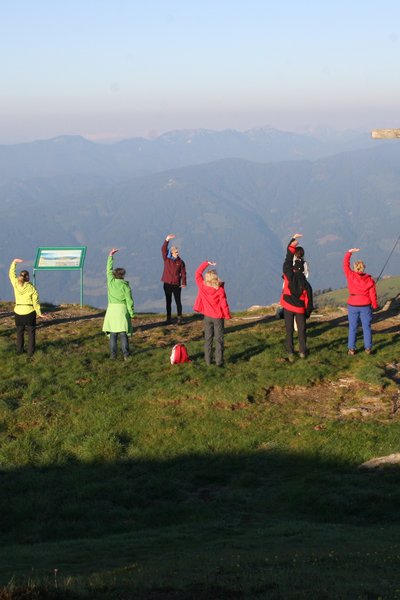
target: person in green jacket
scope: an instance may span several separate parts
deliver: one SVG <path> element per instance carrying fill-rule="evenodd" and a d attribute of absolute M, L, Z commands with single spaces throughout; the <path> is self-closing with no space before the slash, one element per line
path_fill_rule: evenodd
<path fill-rule="evenodd" d="M 11 263 L 9 270 L 9 278 L 15 294 L 15 305 L 14 309 L 17 334 L 17 353 L 21 355 L 24 351 L 24 334 L 26 329 L 28 336 L 28 344 L 27 353 L 30 358 L 34 354 L 36 345 L 36 317 L 46 318 L 41 311 L 37 289 L 30 283 L 30 276 L 28 270 L 21 270 L 18 277 L 16 271 L 16 265 L 23 262 L 23 259 L 15 258 Z"/>
<path fill-rule="evenodd" d="M 124 279 L 126 273 L 125 269 L 121 268 L 113 269 L 113 256 L 118 250 L 114 248 L 108 254 L 106 270 L 107 278 L 108 304 L 103 326 L 103 331 L 109 335 L 110 343 L 110 358 L 115 359 L 117 355 L 117 339 L 119 334 L 121 345 L 121 349 L 125 360 L 128 360 L 130 354 L 128 336 L 132 334 L 132 324 L 131 320 L 134 316 L 134 304 L 131 289 L 128 281 Z"/>

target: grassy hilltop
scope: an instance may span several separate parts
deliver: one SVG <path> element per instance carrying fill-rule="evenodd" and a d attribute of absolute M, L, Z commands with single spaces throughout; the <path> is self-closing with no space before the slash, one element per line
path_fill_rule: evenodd
<path fill-rule="evenodd" d="M 45 598 L 147 600 L 204 600 L 231 599 L 314 600 L 400 598 L 399 566 L 400 562 L 400 475 L 399 468 L 359 469 L 361 462 L 400 451 L 400 321 L 398 304 L 393 302 L 375 315 L 374 334 L 375 353 L 370 357 L 360 351 L 354 358 L 346 356 L 347 324 L 345 310 L 316 312 L 309 321 L 309 358 L 288 364 L 284 349 L 284 325 L 269 309 L 236 314 L 226 327 L 226 368 L 206 367 L 202 359 L 202 322 L 192 315 L 183 326 L 164 326 L 158 315 L 138 315 L 131 345 L 134 354 L 129 362 L 109 361 L 107 342 L 101 332 L 102 312 L 90 308 L 64 307 L 53 309 L 53 319 L 38 327 L 38 350 L 32 362 L 14 353 L 15 334 L 10 305 L 0 305 L 0 505 L 0 600 Z M 168 357 L 174 342 L 186 342 L 193 363 L 170 366 Z"/>

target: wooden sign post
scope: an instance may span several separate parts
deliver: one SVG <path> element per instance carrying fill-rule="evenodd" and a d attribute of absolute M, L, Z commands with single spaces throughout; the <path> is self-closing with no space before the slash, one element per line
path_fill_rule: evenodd
<path fill-rule="evenodd" d="M 400 129 L 373 129 L 371 135 L 373 139 L 391 139 L 400 138 Z"/>

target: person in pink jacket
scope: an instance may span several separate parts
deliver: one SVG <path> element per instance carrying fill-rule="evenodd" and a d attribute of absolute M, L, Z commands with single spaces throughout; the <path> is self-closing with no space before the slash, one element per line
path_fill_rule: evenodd
<path fill-rule="evenodd" d="M 231 317 L 223 283 L 219 278 L 216 271 L 212 269 L 208 271 L 203 275 L 208 266 L 215 266 L 216 262 L 203 261 L 195 272 L 195 280 L 198 287 L 198 294 L 194 306 L 194 310 L 204 315 L 205 357 L 206 364 L 210 366 L 212 359 L 212 351 L 213 339 L 215 342 L 215 362 L 218 367 L 223 367 L 224 361 L 224 319 L 230 319 Z"/>
<path fill-rule="evenodd" d="M 359 252 L 359 248 L 351 248 L 345 254 L 343 260 L 343 269 L 346 277 L 349 292 L 348 305 L 348 319 L 349 323 L 348 350 L 348 355 L 355 355 L 356 351 L 356 337 L 358 324 L 360 320 L 363 331 L 365 353 L 370 354 L 372 350 L 372 333 L 371 329 L 372 313 L 372 309 L 378 309 L 376 289 L 375 283 L 371 275 L 365 273 L 365 264 L 362 260 L 355 261 L 352 269 L 350 265 L 350 261 L 352 253 Z"/>

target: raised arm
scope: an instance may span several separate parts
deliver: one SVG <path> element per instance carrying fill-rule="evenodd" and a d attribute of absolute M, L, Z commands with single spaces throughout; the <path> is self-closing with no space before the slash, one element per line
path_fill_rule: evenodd
<path fill-rule="evenodd" d="M 195 280 L 197 285 L 200 286 L 203 282 L 203 273 L 208 266 L 213 263 L 209 263 L 209 261 L 205 261 L 200 264 L 195 273 Z"/>
<path fill-rule="evenodd" d="M 24 259 L 16 258 L 11 262 L 9 270 L 9 278 L 11 282 L 12 285 L 16 284 L 18 280 L 18 278 L 16 272 L 16 264 L 18 263 L 22 263 Z"/>
<path fill-rule="evenodd" d="M 164 241 L 162 246 L 161 249 L 162 256 L 164 261 L 168 258 L 168 245 L 170 240 L 175 238 L 176 237 L 175 234 L 168 234 L 166 237 L 165 241 Z"/>
<path fill-rule="evenodd" d="M 346 276 L 347 277 L 352 271 L 350 264 L 350 262 L 351 256 L 353 252 L 359 252 L 360 248 L 350 248 L 345 254 L 343 260 L 343 270 Z"/>
<path fill-rule="evenodd" d="M 107 258 L 106 269 L 107 280 L 107 284 L 111 283 L 114 278 L 113 271 L 113 257 L 116 252 L 118 252 L 118 249 L 114 248 L 112 248 L 109 253 Z"/>
<path fill-rule="evenodd" d="M 13 285 L 17 282 L 16 267 L 16 263 L 15 258 L 11 263 L 9 270 L 9 278 L 11 282 L 12 286 Z"/>

